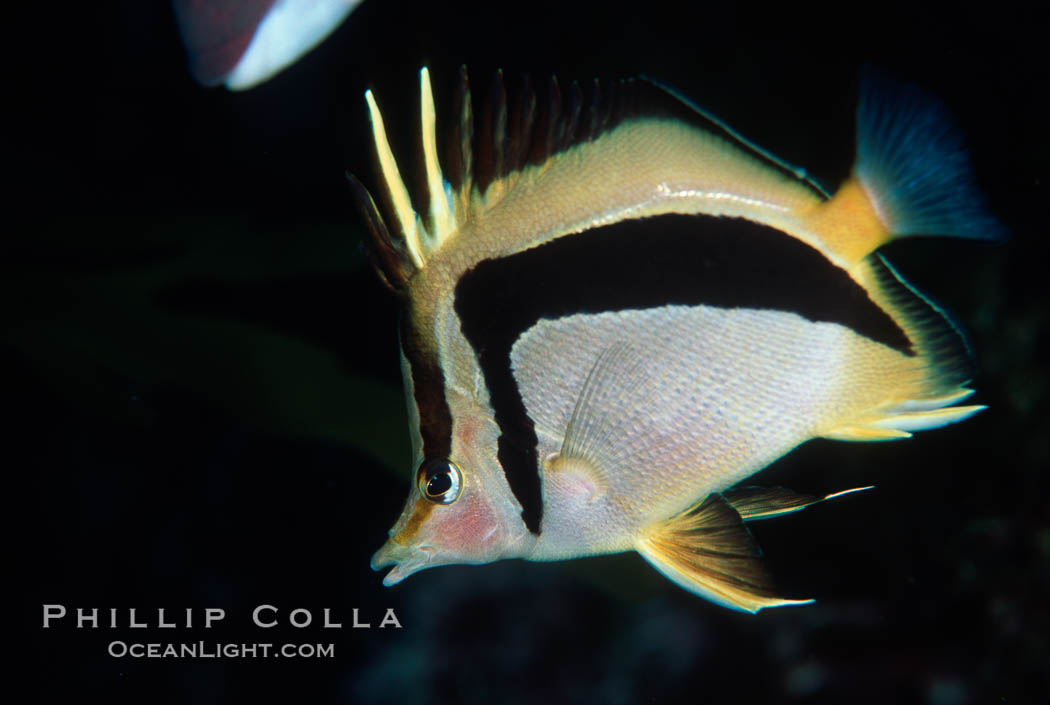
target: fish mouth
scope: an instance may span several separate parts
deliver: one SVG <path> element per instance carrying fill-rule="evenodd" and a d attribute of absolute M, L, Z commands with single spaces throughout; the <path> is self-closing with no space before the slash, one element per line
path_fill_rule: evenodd
<path fill-rule="evenodd" d="M 431 566 L 432 556 L 430 551 L 422 547 L 410 547 L 397 543 L 390 539 L 372 556 L 370 563 L 371 568 L 375 571 L 380 571 L 393 564 L 393 569 L 384 576 L 382 583 L 388 587 L 396 584 L 412 574 Z"/>

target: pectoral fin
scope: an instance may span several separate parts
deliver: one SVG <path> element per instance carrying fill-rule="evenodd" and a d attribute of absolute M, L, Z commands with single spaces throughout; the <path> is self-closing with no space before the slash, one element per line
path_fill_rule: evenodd
<path fill-rule="evenodd" d="M 644 427 L 648 415 L 648 405 L 655 391 L 642 354 L 627 342 L 616 342 L 601 352 L 581 387 L 574 410 L 566 430 L 561 451 L 551 464 L 552 471 L 569 471 L 588 475 L 604 493 L 616 478 L 628 475 L 634 464 L 631 444 L 623 442 Z"/>
<path fill-rule="evenodd" d="M 768 607 L 809 603 L 813 600 L 790 600 L 777 597 L 761 561 L 761 552 L 737 510 L 719 494 L 712 494 L 696 506 L 644 531 L 636 543 L 636 550 L 665 576 L 687 590 L 729 608 L 753 613 Z"/>

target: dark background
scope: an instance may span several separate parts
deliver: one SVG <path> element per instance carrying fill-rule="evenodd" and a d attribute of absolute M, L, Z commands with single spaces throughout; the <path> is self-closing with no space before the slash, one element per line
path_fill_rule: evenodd
<path fill-rule="evenodd" d="M 634 703 L 673 702 L 1044 703 L 1050 690 L 1050 573 L 1047 302 L 1045 276 L 1047 138 L 1045 26 L 1019 4 L 999 3 L 973 10 L 859 3 L 828 14 L 791 2 L 773 8 L 722 3 L 402 3 L 367 0 L 325 44 L 270 82 L 243 94 L 193 84 L 167 3 L 128 0 L 114 4 L 70 3 L 9 24 L 19 58 L 9 61 L 7 167 L 10 218 L 2 261 L 4 397 L 15 417 L 5 425 L 12 556 L 7 582 L 20 592 L 15 646 L 30 659 L 30 691 L 42 702 Z M 975 400 L 991 409 L 962 424 L 885 445 L 812 441 L 767 469 L 755 481 L 818 493 L 875 483 L 876 490 L 753 527 L 785 595 L 818 598 L 815 605 L 746 615 L 726 611 L 677 589 L 633 554 L 550 564 L 515 562 L 427 571 L 387 590 L 367 564 L 400 509 L 411 472 L 397 361 L 394 303 L 376 282 L 357 247 L 364 233 L 342 178 L 348 168 L 371 182 L 363 90 L 375 87 L 394 136 L 414 130 L 419 65 L 432 66 L 440 111 L 449 104 L 449 81 L 464 62 L 480 85 L 492 70 L 582 80 L 647 74 L 676 87 L 750 138 L 833 187 L 850 169 L 858 71 L 868 61 L 919 84 L 948 104 L 969 136 L 981 184 L 1014 238 L 1001 247 L 938 239 L 893 244 L 887 254 L 912 281 L 946 307 L 972 336 L 980 369 Z M 110 640 L 333 643 L 337 658 L 321 660 L 136 660 L 105 655 Z M 225 626 L 212 630 L 96 630 L 40 627 L 43 603 L 139 610 L 154 622 L 156 608 L 223 607 Z M 282 609 L 330 607 L 348 627 L 353 607 L 375 627 L 387 607 L 395 608 L 402 630 L 256 629 L 249 612 L 263 602 Z"/>

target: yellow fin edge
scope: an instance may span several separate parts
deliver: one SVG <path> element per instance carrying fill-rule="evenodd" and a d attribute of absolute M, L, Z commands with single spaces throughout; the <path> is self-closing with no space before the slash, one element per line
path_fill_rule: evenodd
<path fill-rule="evenodd" d="M 808 604 L 814 600 L 792 600 L 776 596 L 761 560 L 761 552 L 737 511 L 720 495 L 712 494 L 695 506 L 665 521 L 652 525 L 643 531 L 635 543 L 635 549 L 663 575 L 687 591 L 731 609 L 753 613 L 768 607 Z"/>
<path fill-rule="evenodd" d="M 893 440 L 910 437 L 914 431 L 936 428 L 963 420 L 987 408 L 983 405 L 973 405 L 897 413 L 890 412 L 873 418 L 862 424 L 854 423 L 822 433 L 822 437 L 836 440 L 857 441 L 876 441 Z M 909 404 L 919 406 L 924 402 L 906 402 L 894 410 L 907 409 Z"/>
<path fill-rule="evenodd" d="M 748 486 L 734 488 L 721 494 L 744 521 L 753 521 L 776 517 L 795 512 L 812 505 L 835 499 L 855 493 L 872 489 L 874 485 L 848 489 L 823 496 L 806 495 L 780 487 L 765 488 Z"/>

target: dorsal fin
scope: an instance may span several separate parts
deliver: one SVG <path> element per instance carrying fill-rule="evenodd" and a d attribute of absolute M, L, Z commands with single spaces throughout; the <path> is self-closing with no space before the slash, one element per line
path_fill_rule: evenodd
<path fill-rule="evenodd" d="M 522 177 L 578 145 L 590 142 L 634 119 L 667 119 L 697 127 L 764 161 L 768 166 L 806 184 L 823 199 L 827 195 L 801 172 L 740 137 L 723 123 L 666 88 L 645 78 L 604 82 L 595 80 L 582 87 L 574 82 L 563 88 L 554 77 L 538 92 L 527 77 L 509 95 L 501 72 L 497 72 L 476 119 L 466 68 L 460 68 L 450 130 L 444 135 L 437 134 L 437 120 L 429 71 L 425 67 L 420 71 L 421 119 L 421 148 L 425 173 L 422 181 L 424 212 L 418 214 L 388 140 L 379 106 L 371 90 L 366 93 L 380 183 L 375 201 L 355 179 L 350 179 L 377 249 L 376 265 L 391 288 L 399 289 L 465 222 L 499 203 Z M 447 139 L 444 151 L 438 148 Z"/>

